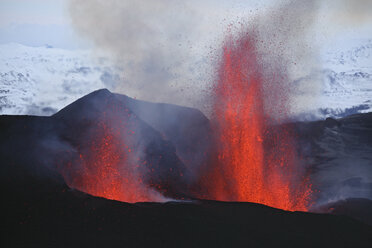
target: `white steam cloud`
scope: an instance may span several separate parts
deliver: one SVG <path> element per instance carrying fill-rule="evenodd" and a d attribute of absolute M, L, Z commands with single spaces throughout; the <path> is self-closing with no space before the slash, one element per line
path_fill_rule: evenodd
<path fill-rule="evenodd" d="M 216 63 L 221 53 L 222 44 L 227 28 L 242 23 L 257 30 L 262 41 L 261 53 L 265 54 L 262 58 L 267 70 L 278 71 L 278 67 L 286 71 L 288 83 L 310 74 L 321 66 L 318 56 L 320 41 L 337 32 L 328 26 L 336 26 L 345 21 L 348 25 L 359 25 L 367 20 L 372 20 L 370 13 L 372 0 L 332 0 L 326 3 L 316 0 L 285 0 L 256 8 L 253 3 L 250 7 L 241 1 L 233 0 L 229 2 L 219 0 L 189 1 L 163 0 L 69 0 L 69 7 L 72 22 L 79 34 L 91 41 L 99 50 L 112 58 L 123 70 L 123 81 L 109 89 L 119 93 L 149 101 L 172 103 L 199 108 L 208 114 L 208 103 L 205 99 L 208 94 L 208 88 L 214 79 Z M 307 81 L 306 85 L 297 85 L 294 92 L 292 105 L 296 107 L 293 112 L 303 112 L 317 100 L 323 86 L 321 80 L 315 78 Z M 297 97 L 298 92 L 307 92 Z"/>
<path fill-rule="evenodd" d="M 199 3 L 195 1 L 184 1 L 162 0 L 155 1 L 137 0 L 127 0 L 123 1 L 115 0 L 70 0 L 70 14 L 74 26 L 80 34 L 89 39 L 100 49 L 107 53 L 124 69 L 123 74 L 125 81 L 112 90 L 146 100 L 168 102 L 189 105 L 189 98 L 195 95 L 200 95 L 201 87 L 200 81 L 204 79 L 203 67 L 206 61 L 204 51 L 212 49 L 208 46 L 212 44 L 215 31 L 220 23 L 212 23 L 219 18 L 213 18 L 214 12 L 206 12 L 206 3 Z"/>

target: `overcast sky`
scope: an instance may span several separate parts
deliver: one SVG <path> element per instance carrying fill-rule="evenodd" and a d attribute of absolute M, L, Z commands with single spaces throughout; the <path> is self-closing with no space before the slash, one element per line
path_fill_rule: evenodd
<path fill-rule="evenodd" d="M 76 36 L 71 25 L 68 10 L 68 0 L 0 0 L 0 43 L 5 43 L 14 42 L 32 46 L 41 46 L 48 44 L 58 47 L 65 48 L 76 48 L 82 45 L 81 42 Z"/>
<path fill-rule="evenodd" d="M 48 44 L 55 47 L 68 48 L 85 48 L 89 47 L 89 43 L 81 39 L 75 32 L 70 20 L 68 5 L 68 0 L 0 0 L 0 43 L 5 43 L 14 42 L 32 46 L 41 46 Z M 354 40 L 367 39 L 372 39 L 372 0 L 331 0 L 327 1 L 320 1 L 322 5 L 319 11 L 318 30 L 314 32 L 314 38 L 327 47 L 336 44 L 352 44 Z M 247 16 L 262 12 L 281 1 L 269 0 L 204 0 L 204 6 L 211 6 L 205 10 L 207 16 L 213 8 L 221 16 L 225 16 L 234 20 L 234 16 Z"/>
<path fill-rule="evenodd" d="M 66 48 L 84 48 L 90 45 L 80 39 L 78 35 L 74 32 L 74 29 L 71 24 L 69 13 L 69 0 L 0 0 L 0 43 L 6 43 L 13 42 L 31 46 L 43 46 L 47 44 L 57 47 Z M 227 12 L 233 9 L 260 9 L 270 4 L 271 0 L 255 0 L 251 1 L 233 0 L 203 0 L 215 6 L 217 1 L 220 9 L 225 8 Z"/>

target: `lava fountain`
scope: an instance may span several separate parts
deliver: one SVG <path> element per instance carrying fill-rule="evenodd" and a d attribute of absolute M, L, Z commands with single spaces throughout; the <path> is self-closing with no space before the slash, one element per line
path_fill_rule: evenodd
<path fill-rule="evenodd" d="M 107 104 L 106 111 L 101 114 L 94 123 L 86 137 L 81 139 L 86 141 L 83 146 L 77 147 L 78 157 L 68 163 L 61 171 L 70 187 L 75 188 L 92 195 L 125 202 L 132 202 L 163 201 L 161 194 L 148 186 L 148 179 L 149 169 L 146 163 L 138 152 L 138 147 L 133 143 L 136 127 L 133 125 L 135 116 L 131 113 L 125 107 L 112 104 Z"/>
<path fill-rule="evenodd" d="M 234 40 L 231 36 L 225 43 L 218 73 L 218 79 L 214 89 L 214 116 L 215 130 L 217 134 L 217 158 L 213 163 L 213 169 L 209 170 L 208 175 L 202 180 L 207 181 L 208 198 L 225 201 L 242 201 L 253 202 L 287 210 L 298 210 L 307 211 L 311 189 L 307 177 L 299 167 L 294 144 L 294 134 L 290 127 L 285 125 L 271 125 L 270 111 L 265 104 L 266 91 L 265 84 L 270 84 L 269 90 L 273 91 L 271 95 L 278 99 L 276 103 L 281 110 L 280 117 L 276 117 L 277 122 L 284 121 L 286 117 L 288 94 L 281 94 L 277 87 L 283 87 L 280 83 L 281 77 L 277 77 L 275 82 L 267 82 L 259 58 L 255 38 L 247 33 Z"/>

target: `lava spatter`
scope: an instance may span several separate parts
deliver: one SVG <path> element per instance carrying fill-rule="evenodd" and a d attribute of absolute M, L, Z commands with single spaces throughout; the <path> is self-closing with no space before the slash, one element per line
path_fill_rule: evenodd
<path fill-rule="evenodd" d="M 266 81 L 260 62 L 255 39 L 247 33 L 234 40 L 230 35 L 224 46 L 218 73 L 218 78 L 214 88 L 214 116 L 215 130 L 217 134 L 217 156 L 208 175 L 203 179 L 208 181 L 207 185 L 209 194 L 207 197 L 217 200 L 232 201 L 245 201 L 259 203 L 287 210 L 307 210 L 311 189 L 308 183 L 308 179 L 296 166 L 296 155 L 293 140 L 293 131 L 288 127 L 272 127 L 269 122 L 269 113 L 265 113 L 265 83 L 271 83 Z M 288 99 L 280 99 L 279 105 Z M 286 98 L 286 95 L 280 95 L 276 97 Z M 286 112 L 284 104 L 281 111 Z M 276 90 L 274 85 L 271 90 Z"/>

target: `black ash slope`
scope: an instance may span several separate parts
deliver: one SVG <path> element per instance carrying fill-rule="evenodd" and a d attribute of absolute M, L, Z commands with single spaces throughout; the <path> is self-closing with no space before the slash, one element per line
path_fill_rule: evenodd
<path fill-rule="evenodd" d="M 324 121 L 291 124 L 297 132 L 298 140 L 299 144 L 297 146 L 305 164 L 311 169 L 311 179 L 316 195 L 314 211 L 325 211 L 331 213 L 349 215 L 372 225 L 372 125 L 372 113 L 365 114 L 358 114 L 338 119 L 333 119 L 329 118 Z"/>
<path fill-rule="evenodd" d="M 29 175 L 28 170 L 16 170 L 12 176 L 14 180 L 6 184 L 2 183 L 3 196 L 2 224 L 3 228 L 1 242 L 3 247 L 239 247 L 370 247 L 372 240 L 372 227 L 347 217 L 324 214 L 316 214 L 297 212 L 292 213 L 252 203 L 230 203 L 207 201 L 156 203 L 148 203 L 128 204 L 95 197 L 70 189 L 64 184 L 54 178 Z"/>

